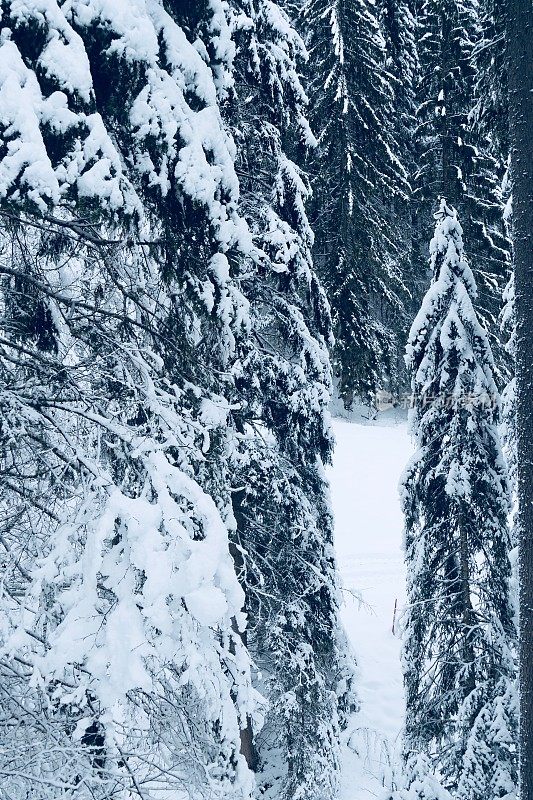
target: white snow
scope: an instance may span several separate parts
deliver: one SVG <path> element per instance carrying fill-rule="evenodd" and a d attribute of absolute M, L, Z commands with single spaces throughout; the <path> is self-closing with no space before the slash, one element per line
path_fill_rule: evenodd
<path fill-rule="evenodd" d="M 403 687 L 398 630 L 398 618 L 405 599 L 405 574 L 402 549 L 403 521 L 398 492 L 398 481 L 413 450 L 405 418 L 382 414 L 377 422 L 367 424 L 340 419 L 333 420 L 336 444 L 333 466 L 329 470 L 335 522 L 336 552 L 343 585 L 344 603 L 342 618 L 358 662 L 357 689 L 362 709 L 355 716 L 345 739 L 341 800 L 365 800 L 387 796 L 385 788 L 390 785 L 390 765 L 399 749 L 404 713 Z M 398 605 L 396 617 L 396 635 L 391 634 L 395 601 Z"/>

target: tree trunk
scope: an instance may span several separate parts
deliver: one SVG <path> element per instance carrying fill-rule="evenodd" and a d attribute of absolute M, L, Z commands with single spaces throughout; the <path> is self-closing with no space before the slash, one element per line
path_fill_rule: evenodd
<path fill-rule="evenodd" d="M 511 148 L 511 170 L 513 185 L 513 232 L 515 267 L 517 340 L 516 346 L 517 406 L 519 569 L 520 587 L 519 688 L 520 698 L 520 800 L 533 800 L 533 6 L 531 0 L 507 0 L 507 54 L 508 58 Z"/>
<path fill-rule="evenodd" d="M 475 617 L 471 599 L 469 556 L 469 546 L 467 528 L 463 520 L 459 516 L 459 532 L 460 578 L 462 605 L 462 623 L 463 627 L 462 638 L 462 656 L 463 666 L 468 665 L 467 677 L 465 689 L 471 692 L 475 690 L 475 655 L 472 641 L 474 629 L 477 623 Z"/>
<path fill-rule="evenodd" d="M 249 769 L 255 772 L 258 767 L 258 757 L 254 741 L 254 733 L 251 719 L 248 716 L 246 726 L 240 732 L 240 740 L 241 744 L 240 751 L 245 758 Z M 245 494 L 243 490 L 238 490 L 233 492 L 232 497 L 232 505 L 237 527 L 236 537 L 238 538 L 240 532 L 246 531 L 246 521 L 242 511 L 242 504 Z M 238 578 L 246 597 L 245 565 L 241 549 L 237 545 L 236 541 L 230 541 L 229 549 L 234 562 Z M 246 630 L 240 634 L 244 644 L 248 646 L 247 637 Z M 234 631 L 239 632 L 234 619 Z M 248 611 L 246 600 L 245 601 L 245 611 Z"/>

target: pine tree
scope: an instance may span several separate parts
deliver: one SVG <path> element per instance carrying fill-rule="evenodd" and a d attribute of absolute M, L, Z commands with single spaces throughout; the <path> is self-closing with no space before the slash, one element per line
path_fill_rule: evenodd
<path fill-rule="evenodd" d="M 331 375 L 327 349 L 330 335 L 329 307 L 314 271 L 311 255 L 312 236 L 305 209 L 310 187 L 298 163 L 313 140 L 306 117 L 306 98 L 297 73 L 305 53 L 302 41 L 279 6 L 271 1 L 232 2 L 237 23 L 235 71 L 236 107 L 228 111 L 238 148 L 237 168 L 241 187 L 240 209 L 248 222 L 257 252 L 242 269 L 242 290 L 250 302 L 251 338 L 237 370 L 241 406 L 233 413 L 240 440 L 235 456 L 234 509 L 236 522 L 235 549 L 242 557 L 242 576 L 249 622 L 247 639 L 251 654 L 261 673 L 261 689 L 270 701 L 263 728 L 254 739 L 258 769 L 258 781 L 266 798 L 328 800 L 337 794 L 339 762 L 339 727 L 350 700 L 351 666 L 338 618 L 338 592 L 332 541 L 332 519 L 323 465 L 330 458 L 332 445 L 328 411 Z"/>
<path fill-rule="evenodd" d="M 506 362 L 501 345 L 497 321 L 501 305 L 501 294 L 508 280 L 510 266 L 509 245 L 503 220 L 505 197 L 502 189 L 505 173 L 505 153 L 496 152 L 492 142 L 494 130 L 485 124 L 489 116 L 483 110 L 483 98 L 487 88 L 478 76 L 485 52 L 477 3 L 467 0 L 424 0 L 418 13 L 420 74 L 417 90 L 416 170 L 413 179 L 415 258 L 415 273 L 423 273 L 426 256 L 426 243 L 430 233 L 436 198 L 444 195 L 459 211 L 471 249 L 474 273 L 479 287 L 479 314 L 495 352 L 497 373 L 506 371 Z"/>
<path fill-rule="evenodd" d="M 509 509 L 507 476 L 498 436 L 499 399 L 493 376 L 493 361 L 487 336 L 477 319 L 473 304 L 476 294 L 475 280 L 463 252 L 462 231 L 455 212 L 442 199 L 430 248 L 433 280 L 411 329 L 406 359 L 412 374 L 413 406 L 410 422 L 419 447 L 403 479 L 403 502 L 406 519 L 406 550 L 409 608 L 406 624 L 404 659 L 407 711 L 405 751 L 409 759 L 419 753 L 429 758 L 435 775 L 452 796 L 473 798 L 504 797 L 516 783 L 516 716 L 512 700 L 513 692 L 515 634 L 509 597 L 509 535 L 506 518 Z"/>
<path fill-rule="evenodd" d="M 492 155 L 506 165 L 509 153 L 509 111 L 507 65 L 505 46 L 506 21 L 505 16 L 505 4 L 499 0 L 482 0 L 479 4 L 479 35 L 476 41 L 473 54 L 473 62 L 475 69 L 475 103 L 473 107 L 473 117 L 475 124 L 486 137 L 485 141 Z"/>
<path fill-rule="evenodd" d="M 387 65 L 386 46 L 374 5 L 364 0 L 343 3 L 329 0 L 307 0 L 302 6 L 299 23 L 310 54 L 308 77 L 312 128 L 319 142 L 310 166 L 313 197 L 309 218 L 316 236 L 313 252 L 317 271 L 325 286 L 332 309 L 335 336 L 334 367 L 339 393 L 348 407 L 356 396 L 366 397 L 397 374 L 397 343 L 401 338 L 404 291 L 403 279 L 410 247 L 407 170 L 399 158 L 400 147 L 396 135 L 393 101 L 400 82 L 394 84 Z M 407 78 L 411 66 L 404 63 Z M 403 55 L 396 56 L 403 64 Z"/>
<path fill-rule="evenodd" d="M 2 772 L 12 798 L 124 798 L 185 791 L 197 797 L 249 798 L 254 784 L 240 752 L 240 732 L 256 709 L 244 639 L 243 596 L 229 551 L 228 530 L 232 520 L 227 457 L 233 437 L 227 422 L 234 390 L 230 369 L 248 329 L 247 304 L 235 283 L 234 262 L 252 246 L 245 222 L 237 212 L 238 186 L 233 167 L 233 147 L 218 113 L 218 98 L 229 78 L 221 41 L 229 35 L 224 17 L 209 3 L 198 8 L 192 42 L 179 24 L 181 4 L 138 6 L 76 2 L 63 9 L 52 1 L 2 6 L 0 187 L 2 223 L 0 394 L 2 404 L 0 538 L 3 574 L 0 613 Z M 202 46 L 202 30 L 214 37 Z"/>

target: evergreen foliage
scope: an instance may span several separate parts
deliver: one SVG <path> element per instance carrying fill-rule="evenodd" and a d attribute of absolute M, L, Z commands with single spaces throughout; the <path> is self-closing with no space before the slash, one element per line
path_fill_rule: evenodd
<path fill-rule="evenodd" d="M 505 174 L 506 152 L 494 146 L 496 134 L 488 120 L 492 112 L 484 109 L 488 86 L 478 76 L 476 64 L 486 53 L 477 3 L 465 0 L 424 0 L 418 15 L 418 31 L 420 70 L 417 88 L 416 168 L 413 180 L 415 258 L 420 266 L 415 271 L 422 272 L 426 257 L 426 242 L 429 237 L 437 198 L 444 195 L 458 210 L 470 245 L 474 273 L 479 288 L 478 311 L 482 323 L 489 334 L 496 358 L 497 374 L 506 369 L 497 321 L 501 306 L 501 295 L 509 276 L 510 263 L 509 244 L 503 220 L 505 197 L 502 187 Z"/>
<path fill-rule="evenodd" d="M 403 783 L 403 787 L 393 794 L 397 800 L 452 800 L 452 796 L 441 784 L 435 776 L 431 760 L 425 755 L 420 753 L 411 757 L 406 764 Z"/>
<path fill-rule="evenodd" d="M 505 7 L 501 0 L 482 0 L 479 4 L 479 35 L 475 44 L 473 59 L 475 71 L 475 104 L 473 108 L 473 117 L 477 126 L 485 135 L 491 154 L 497 159 L 506 163 L 509 151 L 509 112 L 507 67 L 504 43 L 506 31 L 505 16 Z"/>
<path fill-rule="evenodd" d="M 0 107 L 3 130 L 0 177 L 2 199 L 1 514 L 2 579 L 0 653 L 2 669 L 2 774 L 10 776 L 10 797 L 143 797 L 173 789 L 196 797 L 245 798 L 253 792 L 253 781 L 241 752 L 240 732 L 256 708 L 247 653 L 241 636 L 243 596 L 229 551 L 228 526 L 231 516 L 229 477 L 231 370 L 239 340 L 248 336 L 248 305 L 232 277 L 235 254 L 252 247 L 246 225 L 237 212 L 238 185 L 233 166 L 233 146 L 222 125 L 217 102 L 226 77 L 221 66 L 217 85 L 197 37 L 191 43 L 178 23 L 179 9 L 116 3 L 70 3 L 67 11 L 52 1 L 3 6 Z M 203 31 L 225 24 L 224 17 L 205 4 Z"/>
<path fill-rule="evenodd" d="M 332 519 L 323 466 L 330 458 L 332 443 L 328 407 L 331 377 L 327 348 L 330 338 L 329 306 L 313 271 L 311 249 L 313 238 L 304 208 L 309 192 L 307 181 L 296 161 L 314 141 L 306 119 L 306 97 L 297 73 L 306 53 L 302 42 L 282 10 L 273 2 L 234 2 L 234 12 L 240 12 L 235 63 L 236 106 L 232 120 L 238 145 L 237 169 L 241 184 L 240 208 L 248 222 L 259 257 L 243 268 L 242 288 L 250 303 L 251 339 L 237 368 L 238 381 L 245 386 L 244 403 L 235 416 L 240 442 L 235 458 L 234 510 L 237 523 L 236 544 L 243 557 L 243 583 L 247 595 L 248 641 L 252 657 L 262 673 L 261 688 L 270 702 L 262 731 L 256 741 L 260 783 L 267 797 L 328 799 L 336 796 L 339 764 L 339 728 L 350 697 L 351 672 L 346 643 L 338 621 L 338 596 L 332 538 Z"/>
<path fill-rule="evenodd" d="M 375 6 L 365 0 L 354 0 L 347 3 L 328 0 L 305 0 L 299 20 L 309 52 L 309 86 L 311 126 L 319 142 L 310 166 L 313 197 L 310 209 L 311 221 L 315 234 L 314 258 L 317 270 L 326 288 L 332 309 L 336 346 L 333 352 L 338 392 L 348 407 L 356 395 L 366 398 L 379 387 L 398 376 L 398 345 L 404 325 L 405 275 L 409 262 L 410 236 L 407 168 L 399 156 L 409 122 L 409 88 L 412 65 L 411 41 L 404 52 L 403 41 L 411 36 L 409 17 L 388 15 L 389 36 L 395 40 L 396 51 L 391 55 L 399 71 L 396 77 L 392 77 L 384 38 Z M 401 124 L 397 126 L 393 105 L 396 96 L 405 102 L 405 109 L 398 112 Z"/>
<path fill-rule="evenodd" d="M 499 399 L 493 376 L 493 361 L 486 334 L 478 321 L 473 305 L 476 295 L 475 280 L 463 252 L 462 231 L 455 212 L 442 199 L 430 248 L 433 280 L 411 329 L 406 358 L 412 373 L 413 407 L 410 420 L 419 447 L 403 479 L 409 607 L 406 624 L 404 655 L 407 710 L 405 750 L 408 757 L 420 753 L 430 759 L 434 774 L 454 797 L 506 797 L 516 783 L 516 716 L 513 692 L 515 634 L 509 597 L 508 481 L 498 435 Z"/>

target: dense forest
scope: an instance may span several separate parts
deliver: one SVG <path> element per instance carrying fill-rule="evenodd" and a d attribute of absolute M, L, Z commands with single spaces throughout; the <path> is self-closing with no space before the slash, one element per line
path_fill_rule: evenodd
<path fill-rule="evenodd" d="M 522 737 L 522 775 L 533 772 L 533 731 L 519 721 L 518 662 L 529 703 L 533 702 L 531 657 L 519 656 L 516 548 L 520 537 L 532 543 L 533 419 L 531 404 L 533 180 L 533 12 L 530 1 L 464 0 L 0 0 L 0 798 L 4 800 L 334 800 L 339 796 L 342 732 L 359 710 L 357 661 L 340 620 L 341 592 L 334 547 L 334 521 L 326 470 L 334 449 L 330 408 L 374 410 L 379 395 L 408 412 L 416 449 L 401 480 L 408 601 L 402 625 L 406 715 L 401 756 L 382 800 L 515 800 L 519 795 L 519 741 Z M 533 590 L 533 554 L 523 547 L 521 598 L 527 610 Z M 528 630 L 533 653 L 533 611 Z"/>

